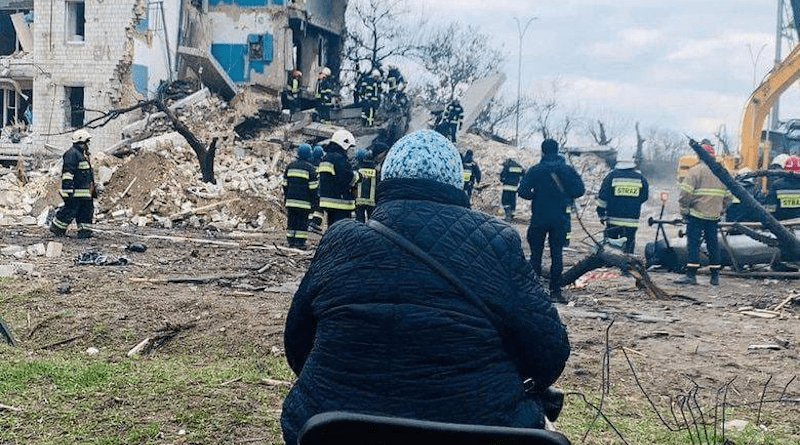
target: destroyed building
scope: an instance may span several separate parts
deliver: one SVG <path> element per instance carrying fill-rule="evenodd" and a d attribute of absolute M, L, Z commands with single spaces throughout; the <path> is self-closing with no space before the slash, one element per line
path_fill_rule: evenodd
<path fill-rule="evenodd" d="M 254 87 L 273 96 L 279 93 L 293 70 L 301 69 L 306 97 L 311 97 L 317 72 L 325 65 L 338 72 L 347 1 L 235 0 L 183 0 L 170 2 L 141 0 L 50 0 L 0 1 L 0 81 L 3 125 L 0 137 L 0 160 L 40 154 L 59 155 L 69 146 L 71 131 L 111 110 L 123 108 L 152 97 L 161 82 L 184 78 L 197 79 L 229 101 L 243 88 Z M 120 141 L 122 127 L 139 116 L 123 116 L 93 130 L 95 147 L 102 149 Z"/>

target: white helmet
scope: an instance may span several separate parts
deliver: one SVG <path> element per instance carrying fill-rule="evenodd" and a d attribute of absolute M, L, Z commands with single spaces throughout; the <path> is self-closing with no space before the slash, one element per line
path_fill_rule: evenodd
<path fill-rule="evenodd" d="M 332 136 L 330 140 L 331 142 L 336 144 L 345 150 L 355 146 L 355 138 L 352 133 L 346 130 L 337 130 Z"/>
<path fill-rule="evenodd" d="M 92 136 L 87 130 L 83 129 L 79 129 L 73 133 L 72 138 L 72 143 L 88 143 Z"/>
<path fill-rule="evenodd" d="M 635 159 L 634 159 L 630 157 L 626 157 L 618 160 L 617 161 L 614 168 L 617 169 L 621 170 L 628 169 L 632 169 L 636 168 L 636 164 Z"/>
<path fill-rule="evenodd" d="M 328 67 L 324 67 L 321 72 L 322 75 L 326 76 L 326 77 L 331 75 L 331 71 Z"/>
<path fill-rule="evenodd" d="M 785 154 L 780 154 L 776 156 L 775 156 L 771 163 L 771 165 L 775 164 L 779 165 L 782 169 L 784 168 L 786 163 L 789 159 L 789 155 Z"/>

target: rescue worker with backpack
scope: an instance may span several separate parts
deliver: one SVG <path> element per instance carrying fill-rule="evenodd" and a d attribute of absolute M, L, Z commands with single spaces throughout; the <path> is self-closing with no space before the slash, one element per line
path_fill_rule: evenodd
<path fill-rule="evenodd" d="M 356 220 L 362 222 L 366 222 L 371 216 L 376 204 L 376 194 L 378 182 L 376 165 L 371 150 L 359 149 L 356 154 L 357 168 L 359 179 L 357 186 L 356 203 Z"/>
<path fill-rule="evenodd" d="M 623 251 L 630 254 L 634 252 L 635 244 L 635 237 L 639 224 L 639 220 L 642 204 L 647 201 L 649 194 L 649 184 L 645 177 L 635 170 L 636 165 L 633 159 L 626 159 L 618 162 L 613 170 L 607 174 L 603 181 L 596 200 L 598 216 L 606 223 L 605 234 L 607 239 L 624 240 Z"/>
<path fill-rule="evenodd" d="M 352 191 L 358 179 L 358 174 L 354 172 L 347 158 L 347 150 L 355 146 L 355 137 L 348 130 L 338 130 L 332 136 L 325 150 L 325 154 L 318 168 L 320 185 L 319 184 L 320 208 L 326 212 L 328 229 L 337 221 L 352 217 L 352 213 L 355 208 L 355 198 Z"/>
<path fill-rule="evenodd" d="M 316 169 L 312 163 L 313 158 L 311 145 L 303 143 L 297 148 L 297 158 L 287 166 L 282 183 L 287 214 L 287 242 L 290 247 L 305 248 L 308 235 L 309 214 L 312 210 L 312 204 L 319 185 Z"/>
<path fill-rule="evenodd" d="M 302 72 L 298 70 L 294 70 L 290 78 L 285 94 L 286 100 L 286 105 L 292 115 L 296 113 L 300 110 L 300 98 L 301 86 Z"/>
<path fill-rule="evenodd" d="M 381 74 L 379 70 L 374 69 L 369 78 L 364 80 L 361 100 L 362 112 L 362 122 L 364 126 L 370 127 L 374 125 L 376 118 L 377 109 L 379 108 L 381 99 Z"/>
<path fill-rule="evenodd" d="M 447 132 L 446 136 L 454 143 L 456 142 L 458 129 L 459 131 L 462 127 L 464 116 L 464 110 L 458 99 L 454 99 L 446 108 L 444 112 L 444 117 L 447 127 Z"/>
<path fill-rule="evenodd" d="M 545 238 L 549 239 L 551 262 L 549 283 L 551 300 L 555 302 L 565 302 L 561 292 L 560 280 L 563 267 L 563 248 L 567 239 L 567 232 L 570 222 L 568 209 L 573 205 L 573 201 L 585 193 L 584 183 L 575 169 L 567 165 L 563 157 L 558 155 L 558 143 L 551 139 L 547 139 L 541 144 L 543 156 L 540 162 L 527 170 L 519 186 L 518 193 L 521 198 L 531 200 L 531 210 L 532 214 L 527 234 L 531 252 L 530 263 L 537 276 L 542 276 L 542 259 Z"/>
<path fill-rule="evenodd" d="M 516 199 L 518 187 L 521 179 L 525 171 L 518 162 L 510 158 L 504 162 L 502 170 L 500 174 L 500 180 L 502 184 L 502 192 L 501 203 L 503 207 L 505 215 L 505 221 L 511 222 L 516 208 Z"/>
<path fill-rule="evenodd" d="M 72 221 L 76 221 L 78 231 L 77 238 L 89 238 L 93 236 L 92 228 L 94 205 L 94 200 L 98 192 L 95 185 L 89 152 L 89 144 L 92 136 L 86 129 L 79 129 L 73 133 L 72 138 L 73 146 L 63 154 L 62 174 L 60 194 L 66 204 L 58 210 L 51 223 L 49 230 L 57 237 L 64 236 L 67 228 Z"/>

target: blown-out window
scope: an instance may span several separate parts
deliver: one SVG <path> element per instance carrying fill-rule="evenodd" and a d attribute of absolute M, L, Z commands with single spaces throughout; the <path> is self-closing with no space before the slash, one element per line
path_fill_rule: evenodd
<path fill-rule="evenodd" d="M 72 42 L 83 42 L 85 39 L 85 5 L 84 1 L 66 1 L 66 15 L 67 23 L 66 25 L 67 41 Z"/>

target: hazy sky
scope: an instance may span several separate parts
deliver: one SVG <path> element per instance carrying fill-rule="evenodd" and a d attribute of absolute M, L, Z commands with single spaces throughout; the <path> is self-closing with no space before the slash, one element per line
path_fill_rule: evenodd
<path fill-rule="evenodd" d="M 477 25 L 508 53 L 506 94 L 515 94 L 517 82 L 518 32 L 514 16 L 523 21 L 535 16 L 523 40 L 522 59 L 522 90 L 535 92 L 559 78 L 564 103 L 589 118 L 599 117 L 626 128 L 626 137 L 634 137 L 633 122 L 640 121 L 644 127 L 654 125 L 702 137 L 711 136 L 720 124 L 725 124 L 731 137 L 738 140 L 741 115 L 745 102 L 754 88 L 754 75 L 759 82 L 774 64 L 777 0 L 517 0 L 495 1 L 461 0 L 408 0 L 414 11 L 422 11 L 434 21 L 456 20 Z M 800 95 L 796 86 L 783 95 L 780 118 L 800 117 Z M 752 61 L 761 50 L 757 65 Z M 784 40 L 784 55 L 789 51 Z"/>

